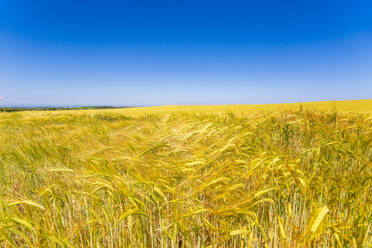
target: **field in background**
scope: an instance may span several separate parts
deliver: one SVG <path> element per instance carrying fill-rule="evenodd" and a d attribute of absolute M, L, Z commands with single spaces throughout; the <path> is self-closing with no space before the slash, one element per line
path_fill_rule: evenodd
<path fill-rule="evenodd" d="M 43 111 L 33 112 L 0 113 L 0 247 L 370 247 L 372 243 L 371 227 L 372 139 L 372 100 L 354 101 L 328 102 L 276 105 L 183 106 L 98 110 Z"/>
<path fill-rule="evenodd" d="M 92 106 L 63 108 L 64 107 L 56 108 L 45 107 L 31 108 L 16 108 L 10 107 L 4 108 L 0 107 L 0 112 L 19 112 L 23 111 L 28 112 L 33 112 L 32 115 L 48 115 L 52 111 L 59 113 L 63 113 L 67 111 L 70 113 L 80 113 L 81 110 L 85 110 L 85 113 L 96 113 L 97 110 L 101 110 L 102 112 L 126 114 L 132 116 L 138 116 L 152 114 L 159 114 L 164 115 L 172 113 L 204 113 L 208 114 L 212 113 L 221 114 L 232 113 L 240 116 L 244 114 L 290 111 L 296 111 L 300 110 L 305 111 L 323 111 L 345 113 L 349 112 L 358 113 L 372 113 L 372 99 L 367 99 L 363 100 L 353 100 L 331 101 L 309 102 L 295 103 L 273 104 L 231 105 L 176 105 L 162 106 L 140 107 L 122 107 L 100 106 Z"/>
<path fill-rule="evenodd" d="M 372 113 L 372 99 L 365 100 L 355 100 L 333 101 L 307 102 L 299 103 L 275 104 L 234 105 L 194 105 L 166 106 L 144 107 L 136 108 L 116 109 L 113 111 L 117 111 L 131 115 L 154 114 L 166 114 L 172 112 L 181 112 L 188 113 L 192 112 L 205 113 L 228 113 L 230 112 L 235 114 L 254 113 L 262 112 L 285 111 L 312 110 L 324 111 L 345 112 Z"/>

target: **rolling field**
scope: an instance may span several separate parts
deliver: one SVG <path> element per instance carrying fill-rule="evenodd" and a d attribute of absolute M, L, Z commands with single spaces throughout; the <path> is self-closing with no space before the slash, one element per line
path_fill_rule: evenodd
<path fill-rule="evenodd" d="M 297 111 L 301 109 L 304 111 L 310 111 L 314 110 L 319 111 L 327 111 L 345 113 L 349 112 L 358 113 L 372 113 L 372 98 L 367 100 L 355 100 L 333 101 L 311 102 L 298 103 L 276 104 L 245 105 L 205 105 L 163 106 L 132 108 L 109 110 L 104 111 L 114 111 L 135 116 L 147 114 L 157 114 L 180 113 L 214 113 L 218 114 L 223 113 L 232 113 L 238 115 L 245 115 L 251 113 L 259 113 L 287 111 Z"/>
<path fill-rule="evenodd" d="M 361 100 L 274 105 L 178 106 L 96 110 L 43 111 L 8 113 L 0 113 L 0 247 L 372 247 L 372 100 Z"/>

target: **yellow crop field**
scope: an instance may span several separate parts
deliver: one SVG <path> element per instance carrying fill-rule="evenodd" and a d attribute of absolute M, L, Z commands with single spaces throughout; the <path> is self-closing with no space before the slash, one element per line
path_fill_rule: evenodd
<path fill-rule="evenodd" d="M 180 106 L 95 110 L 43 111 L 7 113 L 0 113 L 0 247 L 372 247 L 372 100 L 271 105 Z"/>
<path fill-rule="evenodd" d="M 372 113 L 372 99 L 365 100 L 355 100 L 333 101 L 309 102 L 281 104 L 267 104 L 237 105 L 204 105 L 164 106 L 146 107 L 121 109 L 115 110 L 123 113 L 132 115 L 151 114 L 165 114 L 175 112 L 190 113 L 194 112 L 203 113 L 232 113 L 240 115 L 242 114 L 287 111 L 307 110 L 330 111 L 347 113 L 345 112 Z"/>

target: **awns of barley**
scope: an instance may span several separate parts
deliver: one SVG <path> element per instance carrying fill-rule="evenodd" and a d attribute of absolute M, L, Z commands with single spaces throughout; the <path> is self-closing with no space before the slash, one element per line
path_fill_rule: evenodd
<path fill-rule="evenodd" d="M 233 114 L 202 114 L 194 113 L 154 114 L 130 118 L 119 112 L 65 112 L 0 114 L 0 247 L 368 247 L 372 246 L 371 223 L 371 192 L 372 118 L 367 114 L 340 114 L 310 111 L 253 114 L 238 117 Z"/>

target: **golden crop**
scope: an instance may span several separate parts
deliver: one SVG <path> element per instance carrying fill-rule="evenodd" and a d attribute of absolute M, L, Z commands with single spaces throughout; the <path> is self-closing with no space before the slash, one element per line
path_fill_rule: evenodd
<path fill-rule="evenodd" d="M 104 110 L 6 113 L 0 113 L 0 247 L 368 247 L 372 245 L 371 231 L 372 115 L 367 113 L 325 111 L 298 109 L 255 113 L 247 111 L 240 114 L 211 111 L 146 112 L 141 115 L 129 115 L 135 110 Z"/>

